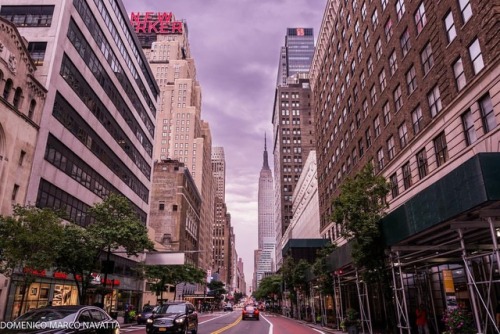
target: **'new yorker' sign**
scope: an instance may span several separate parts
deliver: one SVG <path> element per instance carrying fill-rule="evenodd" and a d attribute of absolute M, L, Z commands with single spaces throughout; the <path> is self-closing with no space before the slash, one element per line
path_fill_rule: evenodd
<path fill-rule="evenodd" d="M 130 20 L 134 28 L 136 33 L 157 34 L 182 34 L 182 22 L 178 21 L 174 21 L 173 14 L 170 12 L 154 12 L 136 13 L 132 12 Z"/>

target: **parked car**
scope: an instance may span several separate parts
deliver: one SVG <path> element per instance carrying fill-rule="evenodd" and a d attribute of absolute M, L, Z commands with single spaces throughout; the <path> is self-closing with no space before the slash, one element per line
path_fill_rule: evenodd
<path fill-rule="evenodd" d="M 52 306 L 31 310 L 22 315 L 9 324 L 6 329 L 2 329 L 1 333 L 19 333 L 48 334 L 63 333 L 68 334 L 77 333 L 81 334 L 86 333 L 96 333 L 96 328 L 98 333 L 107 334 L 118 334 L 120 330 L 119 323 L 101 308 L 95 306 L 77 305 L 69 306 Z"/>
<path fill-rule="evenodd" d="M 193 305 L 188 302 L 170 302 L 160 306 L 146 322 L 146 333 L 150 334 L 165 333 L 186 333 L 190 332 L 194 334 L 198 333 L 198 315 Z"/>
<path fill-rule="evenodd" d="M 259 311 L 256 306 L 251 305 L 247 305 L 243 308 L 242 313 L 242 320 L 249 319 L 254 319 L 259 320 Z"/>
<path fill-rule="evenodd" d="M 229 303 L 225 305 L 223 310 L 226 311 L 231 311 L 232 313 L 233 309 L 233 306 Z"/>
<path fill-rule="evenodd" d="M 136 319 L 138 324 L 146 324 L 147 320 L 148 319 L 152 316 L 154 311 L 155 311 L 155 308 L 159 308 L 159 306 L 153 307 L 155 306 L 146 305 L 141 312 L 138 313 Z"/>

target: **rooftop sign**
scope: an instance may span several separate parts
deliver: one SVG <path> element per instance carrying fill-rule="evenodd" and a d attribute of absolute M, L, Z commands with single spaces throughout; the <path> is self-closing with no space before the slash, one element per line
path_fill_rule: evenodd
<path fill-rule="evenodd" d="M 136 13 L 132 12 L 131 14 L 130 21 L 135 30 L 136 33 L 155 34 L 182 34 L 183 30 L 183 25 L 181 21 L 174 21 L 173 13 L 169 12 L 146 12 L 142 13 L 138 12 Z"/>

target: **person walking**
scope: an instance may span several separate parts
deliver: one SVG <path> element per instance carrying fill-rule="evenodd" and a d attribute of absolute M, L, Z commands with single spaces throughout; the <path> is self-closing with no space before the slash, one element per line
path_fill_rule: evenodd
<path fill-rule="evenodd" d="M 421 334 L 429 334 L 429 331 L 427 317 L 427 312 L 425 308 L 424 304 L 420 304 L 420 305 L 416 310 L 416 324 L 418 329 L 418 333 Z"/>

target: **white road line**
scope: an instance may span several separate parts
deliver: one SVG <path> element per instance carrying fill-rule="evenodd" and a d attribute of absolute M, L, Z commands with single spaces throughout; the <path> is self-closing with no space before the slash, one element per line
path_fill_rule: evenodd
<path fill-rule="evenodd" d="M 270 324 L 269 333 L 269 334 L 273 334 L 273 325 L 270 321 L 266 319 L 266 317 L 262 315 L 262 318 Z"/>

